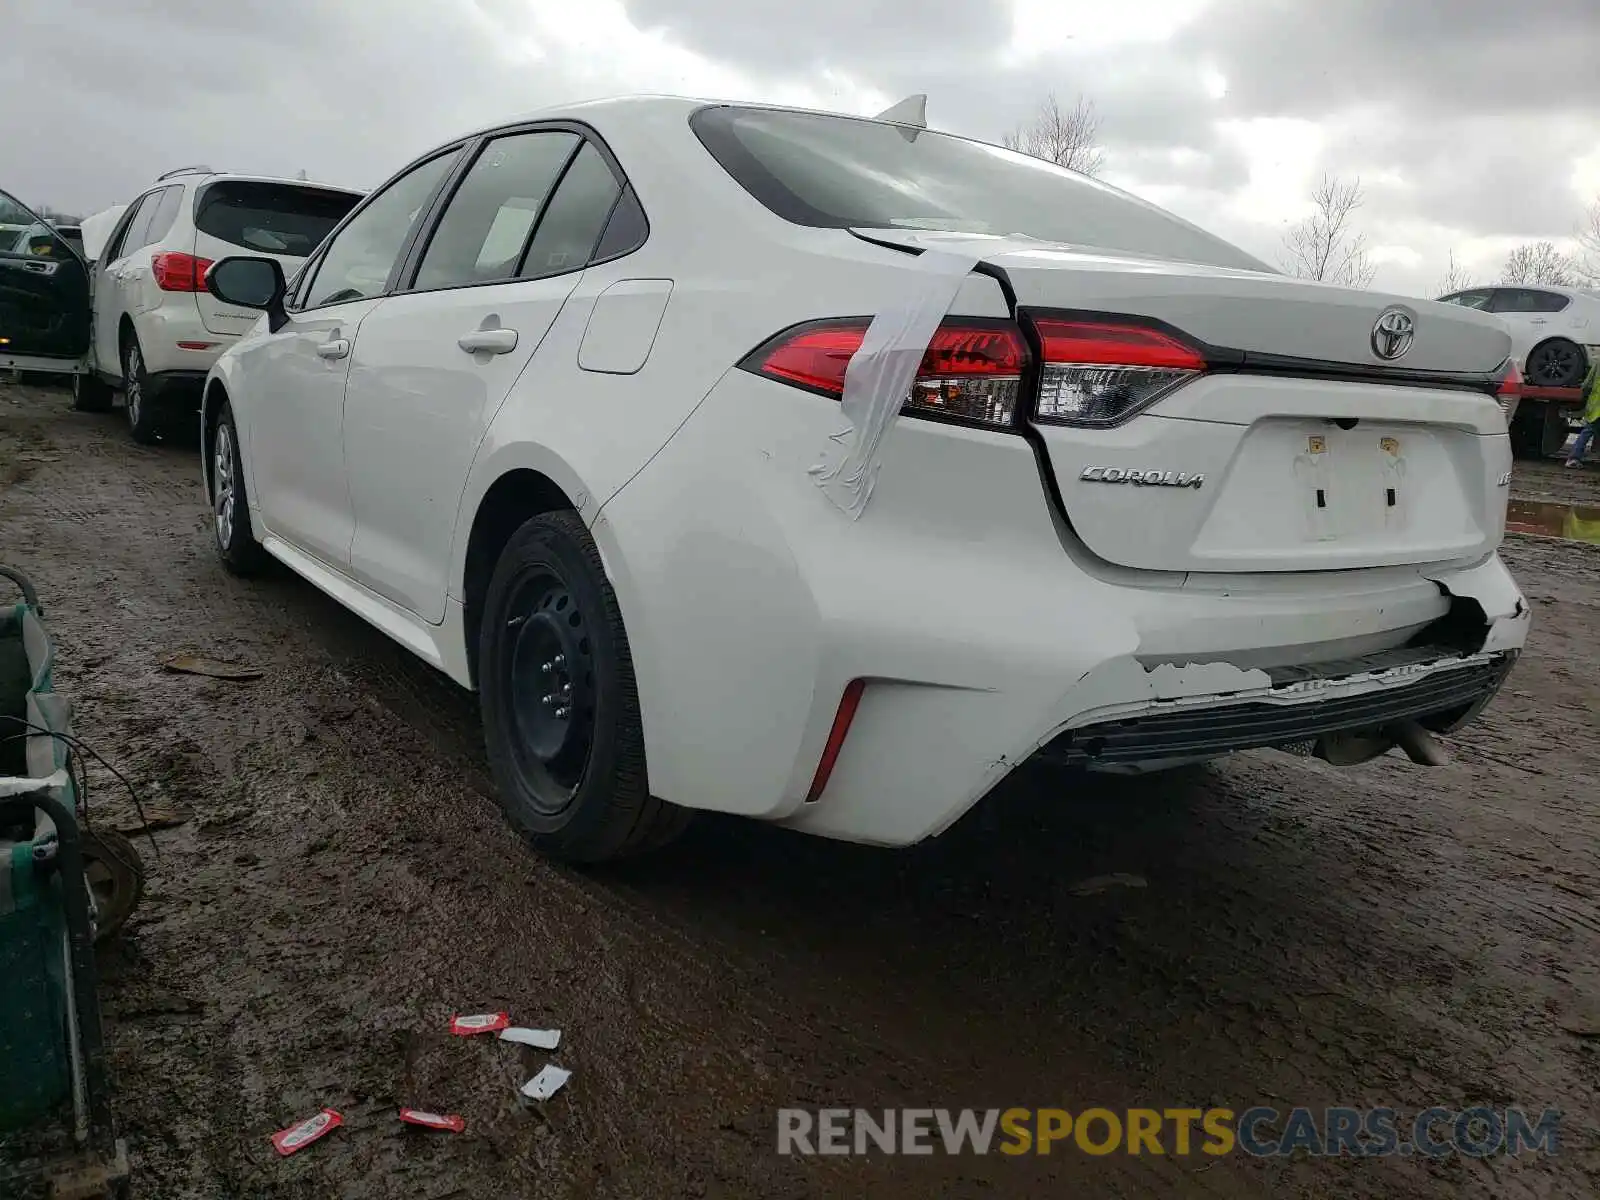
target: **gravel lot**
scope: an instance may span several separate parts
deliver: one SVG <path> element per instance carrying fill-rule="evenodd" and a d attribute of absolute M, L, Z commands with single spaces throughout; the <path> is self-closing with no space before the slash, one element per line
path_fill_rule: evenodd
<path fill-rule="evenodd" d="M 484 771 L 474 700 L 286 571 L 250 584 L 229 578 L 213 559 L 194 446 L 135 447 L 120 417 L 74 414 L 61 390 L 0 385 L 0 556 L 39 582 L 79 732 L 132 778 L 162 828 L 143 906 L 102 959 L 117 1108 L 143 1198 L 840 1197 L 1181 1196 L 1592 1196 L 1600 1193 L 1600 738 L 1600 548 L 1512 536 L 1504 552 L 1537 609 L 1529 651 L 1484 719 L 1451 745 L 1455 764 L 1427 771 L 1393 757 L 1349 771 L 1265 751 L 1169 778 L 1128 782 L 1024 771 L 942 839 L 899 853 L 828 843 L 734 820 L 702 819 L 671 855 L 624 869 L 579 874 L 538 859 L 499 818 Z M 777 1107 L 1252 1106 L 1559 1106 L 1565 1113 L 1560 1157 L 1314 1161 L 1134 1157 L 790 1159 L 774 1153 Z M 531 1049 L 445 1036 L 450 1013 L 505 1008 L 526 1024 L 566 1031 L 557 1059 L 576 1073 L 565 1091 L 539 1110 L 518 1107 L 514 1089 L 548 1057 Z M 1518 472 L 1518 497 L 1600 504 L 1600 470 L 1564 473 L 1553 463 Z M 273 1155 L 268 1135 L 327 1104 L 344 1113 L 346 1128 L 291 1160 Z M 261 668 L 261 679 L 233 683 L 164 671 L 163 661 L 187 651 Z M 465 1136 L 407 1130 L 394 1119 L 400 1104 L 462 1113 Z M 131 829 L 139 824 L 104 772 L 92 771 L 95 817 Z M 1074 883 L 1117 871 L 1149 884 L 1076 896 Z"/>

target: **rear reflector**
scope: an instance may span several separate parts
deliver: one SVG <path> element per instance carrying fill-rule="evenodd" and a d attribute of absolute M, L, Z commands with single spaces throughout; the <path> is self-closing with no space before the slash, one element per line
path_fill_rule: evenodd
<path fill-rule="evenodd" d="M 822 794 L 826 787 L 854 718 L 864 691 L 865 681 L 861 679 L 853 679 L 845 688 L 806 799 L 807 803 L 816 801 Z"/>
<path fill-rule="evenodd" d="M 1043 356 L 1036 416 L 1043 423 L 1105 428 L 1121 424 L 1169 392 L 1203 372 L 1208 365 L 1200 350 L 1168 332 L 1147 326 L 1040 316 L 1033 319 Z"/>
<path fill-rule="evenodd" d="M 937 414 L 992 426 L 1012 425 L 1023 372 L 1030 355 L 1018 329 L 1009 322 L 950 318 L 936 330 L 906 400 L 906 411 L 919 414 Z M 861 345 L 870 322 L 862 317 L 808 323 L 785 331 L 753 352 L 739 365 L 746 370 L 836 399 L 842 399 L 848 366 Z"/>
<path fill-rule="evenodd" d="M 155 282 L 160 290 L 168 292 L 205 292 L 204 278 L 206 272 L 212 264 L 211 260 L 180 252 L 162 252 L 153 256 L 151 262 Z"/>
<path fill-rule="evenodd" d="M 201 351 L 210 349 L 219 344 L 214 342 L 194 341 L 178 341 L 176 344 L 178 348 L 186 350 Z"/>

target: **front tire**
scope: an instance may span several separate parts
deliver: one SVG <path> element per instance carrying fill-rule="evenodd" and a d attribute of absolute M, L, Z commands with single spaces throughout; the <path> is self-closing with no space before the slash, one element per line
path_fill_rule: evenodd
<path fill-rule="evenodd" d="M 160 432 L 152 383 L 146 369 L 137 335 L 130 330 L 123 339 L 122 352 L 124 402 L 131 435 L 136 442 L 145 445 L 157 443 Z"/>
<path fill-rule="evenodd" d="M 649 795 L 640 711 L 629 645 L 616 596 L 605 575 L 597 548 L 577 513 L 560 510 L 527 520 L 511 537 L 496 566 L 484 600 L 479 642 L 478 686 L 490 766 L 506 817 L 541 850 L 571 862 L 594 863 L 657 849 L 682 831 L 688 813 Z"/>
<path fill-rule="evenodd" d="M 113 389 L 92 371 L 84 370 L 72 376 L 72 406 L 75 411 L 98 413 L 103 413 L 111 410 L 113 401 Z"/>
<path fill-rule="evenodd" d="M 223 402 L 206 450 L 210 458 L 210 484 L 215 542 L 219 556 L 225 568 L 232 574 L 246 576 L 258 573 L 265 564 L 267 555 L 254 536 L 243 472 L 237 429 L 228 404 Z"/>

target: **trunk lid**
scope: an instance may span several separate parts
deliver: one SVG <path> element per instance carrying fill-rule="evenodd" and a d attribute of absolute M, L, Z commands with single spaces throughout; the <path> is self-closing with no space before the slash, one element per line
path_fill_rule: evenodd
<path fill-rule="evenodd" d="M 1213 366 L 1118 425 L 1090 427 L 1035 421 L 1070 525 L 1090 551 L 1121 566 L 1162 571 L 1245 572 L 1350 569 L 1477 559 L 1495 549 L 1503 535 L 1512 454 L 1491 382 L 1510 354 L 1510 337 L 1494 318 L 1468 309 L 1261 273 L 1118 254 L 1034 240 L 895 229 L 853 231 L 881 244 L 969 253 L 1006 273 L 1019 309 L 1091 320 L 1106 314 L 1146 321 L 1195 343 Z M 1378 320 L 1394 309 L 1411 319 L 1413 338 L 1395 362 L 1378 356 Z"/>

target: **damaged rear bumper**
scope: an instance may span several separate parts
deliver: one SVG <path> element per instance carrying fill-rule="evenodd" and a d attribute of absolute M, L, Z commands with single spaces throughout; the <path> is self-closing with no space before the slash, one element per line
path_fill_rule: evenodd
<path fill-rule="evenodd" d="M 1344 571 L 1213 574 L 1129 571 L 1095 559 L 1052 514 L 1030 445 L 1013 435 L 920 421 L 901 421 L 885 444 L 881 479 L 865 517 L 853 523 L 820 498 L 809 469 L 839 420 L 826 404 L 797 403 L 790 388 L 733 371 L 651 464 L 606 504 L 592 528 L 627 621 L 653 794 L 679 805 L 770 820 L 813 834 L 889 846 L 910 844 L 945 830 L 1018 766 L 1074 730 L 1175 712 L 1218 728 L 1244 704 L 1270 705 L 1295 722 L 1214 743 L 1184 744 L 1183 757 L 1204 758 L 1249 745 L 1340 739 L 1338 762 L 1397 745 L 1408 728 L 1441 731 L 1488 698 L 1527 635 L 1528 614 L 1517 586 L 1497 556 L 1463 570 L 1394 566 Z M 1118 770 L 1173 765 L 1170 748 L 1122 755 Z M 1359 725 L 1331 722 L 1335 703 L 1356 709 Z M 845 697 L 859 697 L 835 745 Z M 1378 694 L 1407 701 L 1403 708 L 1374 708 Z M 832 768 L 820 790 L 815 781 L 825 758 Z"/>

